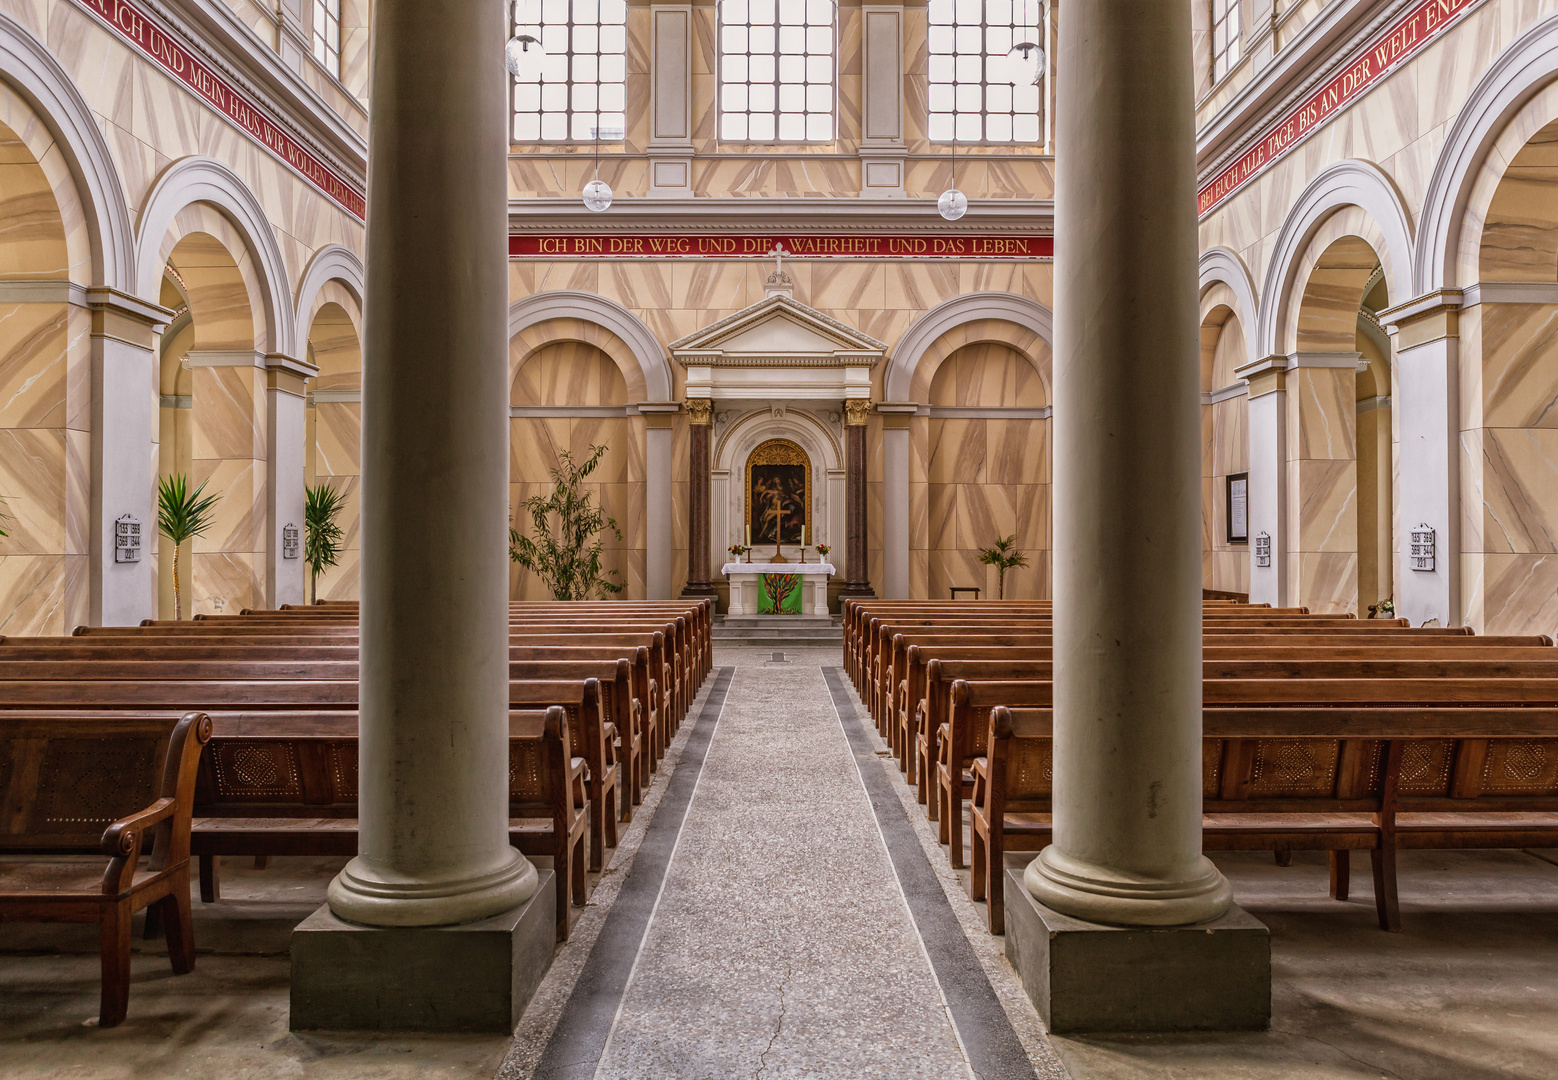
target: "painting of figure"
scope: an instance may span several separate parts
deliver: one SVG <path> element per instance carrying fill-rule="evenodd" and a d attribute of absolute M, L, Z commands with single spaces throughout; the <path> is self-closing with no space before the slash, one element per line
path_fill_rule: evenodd
<path fill-rule="evenodd" d="M 795 464 L 762 464 L 752 466 L 748 505 L 751 545 L 772 544 L 781 538 L 785 544 L 800 544 L 801 530 L 805 522 L 806 466 Z"/>

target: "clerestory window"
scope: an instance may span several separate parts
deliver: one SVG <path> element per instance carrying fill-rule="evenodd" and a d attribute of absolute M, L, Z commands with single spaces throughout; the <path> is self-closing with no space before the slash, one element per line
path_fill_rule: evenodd
<path fill-rule="evenodd" d="M 1036 143 L 1043 140 L 1043 85 L 1022 78 L 1008 62 L 1008 51 L 1025 42 L 1043 42 L 1043 3 L 1038 0 L 930 0 L 927 70 L 928 137 L 934 142 Z"/>
<path fill-rule="evenodd" d="M 514 78 L 513 139 L 518 142 L 559 141 L 621 141 L 625 136 L 626 57 L 626 0 L 519 0 L 514 4 L 515 34 L 529 34 L 540 41 L 542 52 Z"/>
<path fill-rule="evenodd" d="M 341 76 L 341 4 L 342 0 L 314 0 L 313 55 L 331 76 L 339 80 Z"/>
<path fill-rule="evenodd" d="M 719 56 L 720 138 L 725 141 L 751 143 L 798 142 L 827 142 L 835 138 L 835 0 L 719 0 Z"/>
<path fill-rule="evenodd" d="M 1241 55 L 1240 15 L 1239 0 L 1211 0 L 1213 33 L 1212 32 L 1213 82 L 1220 81 L 1239 62 Z"/>

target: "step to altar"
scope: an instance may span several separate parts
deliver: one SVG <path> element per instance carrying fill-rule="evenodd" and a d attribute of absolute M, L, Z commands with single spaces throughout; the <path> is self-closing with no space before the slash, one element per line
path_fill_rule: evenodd
<path fill-rule="evenodd" d="M 715 645 L 747 647 L 842 647 L 842 621 L 840 617 L 827 615 L 766 615 L 732 616 L 717 616 L 712 623 L 712 638 Z"/>

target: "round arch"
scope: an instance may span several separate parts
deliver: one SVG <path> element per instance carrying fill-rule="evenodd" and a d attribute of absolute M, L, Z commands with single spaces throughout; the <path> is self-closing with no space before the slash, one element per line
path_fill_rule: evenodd
<path fill-rule="evenodd" d="M 295 322 L 301 335 L 298 344 L 303 345 L 314 317 L 315 309 L 321 302 L 320 294 L 331 281 L 340 282 L 357 305 L 357 316 L 360 321 L 365 290 L 365 272 L 361 259 L 348 248 L 337 244 L 329 244 L 316 251 L 304 272 L 298 288 Z"/>
<path fill-rule="evenodd" d="M 1290 299 L 1303 256 L 1320 227 L 1336 212 L 1352 205 L 1362 210 L 1379 228 L 1378 253 L 1387 277 L 1400 288 L 1407 288 L 1413 263 L 1413 237 L 1410 217 L 1403 201 L 1390 179 L 1376 166 L 1356 159 L 1333 163 L 1315 176 L 1296 202 L 1278 234 L 1263 284 L 1258 313 L 1257 332 L 1251 345 L 1253 358 L 1284 353 L 1289 327 L 1295 316 Z"/>
<path fill-rule="evenodd" d="M 167 167 L 147 195 L 138 231 L 134 292 L 144 298 L 156 298 L 168 254 L 162 248 L 177 215 L 188 205 L 201 202 L 212 206 L 233 224 L 247 247 L 259 278 L 268 351 L 296 358 L 299 344 L 291 290 L 281 252 L 264 210 L 242 179 L 225 164 L 206 157 L 186 157 Z"/>
<path fill-rule="evenodd" d="M 1558 14 L 1537 22 L 1495 59 L 1459 110 L 1439 154 L 1425 192 L 1413 274 L 1414 296 L 1422 296 L 1439 289 L 1463 287 L 1474 282 L 1461 280 L 1459 264 L 1463 227 L 1488 154 L 1523 108 L 1558 77 Z"/>
<path fill-rule="evenodd" d="M 1252 279 L 1242 259 L 1227 248 L 1215 247 L 1202 253 L 1199 260 L 1199 295 L 1203 296 L 1216 285 L 1221 284 L 1231 292 L 1234 303 L 1229 305 L 1241 328 L 1249 328 L 1257 325 L 1260 311 Z M 1245 333 L 1246 363 L 1259 359 L 1257 338 L 1253 335 Z"/>
<path fill-rule="evenodd" d="M 997 321 L 1009 323 L 1035 335 L 1048 345 L 1053 346 L 1051 309 L 1036 301 L 1016 294 L 1003 292 L 977 292 L 955 297 L 931 308 L 910 326 L 894 348 L 883 383 L 884 400 L 898 402 L 911 400 L 915 373 L 926 355 L 942 336 L 964 324 L 981 321 Z"/>
<path fill-rule="evenodd" d="M 92 256 L 92 284 L 131 292 L 134 278 L 134 242 L 130 216 L 120 177 L 108 147 L 88 105 L 70 77 L 33 33 L 10 17 L 0 13 L 0 76 L 28 103 L 53 136 L 73 176 L 86 221 Z"/>
<path fill-rule="evenodd" d="M 664 350 L 649 328 L 628 309 L 606 298 L 576 290 L 554 290 L 535 294 L 511 304 L 509 311 L 509 336 L 511 340 L 530 326 L 553 319 L 573 318 L 596 324 L 612 332 L 628 346 L 637 362 L 644 378 L 647 401 L 668 402 L 672 400 L 674 382 L 670 365 Z"/>

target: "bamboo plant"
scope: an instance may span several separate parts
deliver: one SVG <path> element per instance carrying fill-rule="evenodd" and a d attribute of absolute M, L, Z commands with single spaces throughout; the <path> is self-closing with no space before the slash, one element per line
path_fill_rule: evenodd
<path fill-rule="evenodd" d="M 317 601 L 317 579 L 322 571 L 336 565 L 340 556 L 344 534 L 337 520 L 345 504 L 345 496 L 329 484 L 320 484 L 306 488 L 305 515 L 305 559 L 310 570 L 310 591 L 313 599 Z"/>
<path fill-rule="evenodd" d="M 524 503 L 532 522 L 532 536 L 525 536 L 510 525 L 510 558 L 540 576 L 557 601 L 583 600 L 622 592 L 625 585 L 608 579 L 617 575 L 617 570 L 601 570 L 603 544 L 600 533 L 608 529 L 620 540 L 623 536 L 615 521 L 593 505 L 590 494 L 580 490 L 582 483 L 596 468 L 608 448 L 604 445 L 591 446 L 589 457 L 577 465 L 568 451 L 559 451 L 560 464 L 551 470 L 554 483 L 549 496 L 533 495 Z"/>
<path fill-rule="evenodd" d="M 158 480 L 158 530 L 174 543 L 172 563 L 175 621 L 182 620 L 180 568 L 180 546 L 189 540 L 204 535 L 215 520 L 214 508 L 219 496 L 204 494 L 205 482 L 189 492 L 187 477 L 181 473 L 176 473 Z"/>

